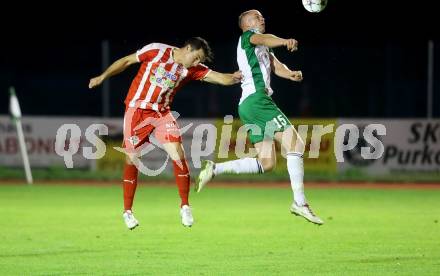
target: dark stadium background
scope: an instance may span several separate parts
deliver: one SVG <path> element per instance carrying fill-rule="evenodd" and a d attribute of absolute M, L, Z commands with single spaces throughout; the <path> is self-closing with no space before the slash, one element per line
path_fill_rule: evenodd
<path fill-rule="evenodd" d="M 242 11 L 253 8 L 259 9 L 266 18 L 267 32 L 283 37 L 293 37 L 299 41 L 299 51 L 291 55 L 283 47 L 275 50 L 276 56 L 292 68 L 303 70 L 305 79 L 301 85 L 274 77 L 272 85 L 275 91 L 274 98 L 282 110 L 290 117 L 354 117 L 385 118 L 426 117 L 427 65 L 428 40 L 433 40 L 435 47 L 433 116 L 439 117 L 440 96 L 436 92 L 439 88 L 439 32 L 436 28 L 435 9 L 431 2 L 329 0 L 327 8 L 321 14 L 311 14 L 304 10 L 300 1 L 172 1 L 68 2 L 7 3 L 1 18 L 2 34 L 0 72 L 0 87 L 2 98 L 0 102 L 0 115 L 8 112 L 8 86 L 15 85 L 24 114 L 43 115 L 102 116 L 101 90 L 90 91 L 87 87 L 89 78 L 101 72 L 101 41 L 109 40 L 111 62 L 151 42 L 161 42 L 179 46 L 189 36 L 201 36 L 209 41 L 217 57 L 210 66 L 215 70 L 231 72 L 236 70 L 236 45 L 240 32 L 237 26 L 237 17 Z M 226 88 L 202 83 L 192 83 L 177 94 L 173 108 L 185 117 L 220 117 L 226 114 L 236 115 L 240 90 L 239 86 Z M 123 116 L 123 100 L 131 80 L 136 71 L 135 66 L 126 72 L 111 79 L 110 104 L 109 116 L 114 117 Z"/>

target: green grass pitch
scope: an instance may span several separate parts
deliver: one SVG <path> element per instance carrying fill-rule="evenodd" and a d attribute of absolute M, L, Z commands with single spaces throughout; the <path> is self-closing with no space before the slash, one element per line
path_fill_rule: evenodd
<path fill-rule="evenodd" d="M 180 224 L 177 189 L 173 186 L 155 186 L 141 185 L 138 189 L 134 210 L 141 226 L 132 231 L 126 229 L 122 219 L 122 188 L 115 185 L 89 186 L 73 185 L 37 185 L 30 187 L 23 185 L 0 185 L 0 275 L 317 275 L 440 275 L 440 190 L 322 189 L 307 189 L 307 195 L 313 208 L 327 223 L 322 226 L 316 226 L 290 214 L 288 208 L 291 202 L 290 188 L 235 188 L 208 187 L 200 194 L 192 193 L 191 199 L 195 221 L 193 228 L 185 228 Z"/>

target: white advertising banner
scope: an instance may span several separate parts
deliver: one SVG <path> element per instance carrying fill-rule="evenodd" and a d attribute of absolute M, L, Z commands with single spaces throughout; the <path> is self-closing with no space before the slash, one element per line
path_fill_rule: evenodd
<path fill-rule="evenodd" d="M 122 148 L 123 118 L 116 118 L 104 119 L 100 118 L 64 117 L 27 117 L 22 118 L 23 129 L 31 166 L 35 168 L 54 167 L 66 167 L 65 159 L 56 152 L 68 152 L 72 157 L 72 168 L 110 169 L 122 166 L 125 155 L 116 148 Z M 176 119 L 182 131 L 183 143 L 188 162 L 191 168 L 200 167 L 200 159 L 206 159 L 214 153 L 206 150 L 207 135 L 211 135 L 215 139 L 215 133 L 209 133 L 207 125 L 214 125 L 214 120 L 204 119 Z M 9 167 L 21 167 L 23 163 L 20 153 L 15 125 L 9 116 L 0 116 L 0 166 Z M 164 165 L 168 155 L 160 148 L 156 146 L 141 157 L 142 163 L 149 168 L 156 170 Z M 104 142 L 105 155 L 96 160 L 85 157 L 85 148 L 91 153 L 96 153 L 97 149 L 96 144 L 97 136 Z M 59 132 L 58 140 L 63 142 L 56 149 L 57 132 Z M 170 159 L 166 166 L 168 171 L 171 171 L 172 163 Z M 65 131 L 59 131 L 63 125 L 67 132 L 67 136 Z M 152 137 L 152 143 L 157 141 Z M 85 134 L 89 132 L 89 137 Z"/>
<path fill-rule="evenodd" d="M 357 144 L 354 148 L 343 153 L 344 158 L 344 162 L 338 163 L 338 171 L 346 171 L 352 169 L 357 169 L 369 175 L 391 175 L 394 173 L 436 173 L 440 172 L 440 120 L 427 120 L 407 119 L 385 120 L 355 120 L 339 119 L 339 125 L 348 124 L 352 124 L 358 127 L 359 131 L 359 139 Z M 381 124 L 385 126 L 386 131 L 386 135 L 380 135 L 376 132 L 372 132 L 373 139 L 369 138 L 365 130 L 367 126 L 372 124 Z M 361 153 L 363 146 L 365 151 L 373 151 L 372 143 L 375 149 L 381 149 L 380 141 L 383 145 L 381 157 L 377 159 L 364 159 Z"/>
<path fill-rule="evenodd" d="M 65 163 L 63 157 L 57 154 L 55 145 L 58 128 L 66 124 L 78 126 L 75 129 L 79 130 L 79 139 L 75 139 L 70 130 L 66 136 L 64 147 L 65 150 L 69 149 L 74 150 L 77 145 L 78 152 L 72 155 L 74 168 L 82 168 L 91 166 L 91 160 L 86 159 L 82 154 L 84 147 L 88 147 L 93 146 L 86 140 L 85 133 L 88 127 L 94 124 L 106 124 L 108 128 L 108 132 L 119 131 L 122 127 L 122 120 L 116 119 L 112 119 L 104 121 L 98 118 L 55 117 L 28 117 L 22 118 L 22 122 L 25 141 L 29 156 L 30 163 L 32 167 L 49 167 L 56 166 L 65 167 Z M 23 164 L 20 153 L 15 124 L 9 116 L 0 116 L 0 166 L 11 167 L 21 167 Z M 73 145 L 70 145 L 69 140 Z"/>
<path fill-rule="evenodd" d="M 353 170 L 370 175 L 391 175 L 395 173 L 440 173 L 440 120 L 397 119 L 393 120 L 369 119 L 338 119 L 336 124 L 338 129 L 342 128 L 347 130 L 338 136 L 333 131 L 335 146 L 335 153 L 342 148 L 337 156 L 337 170 L 333 173 L 344 172 Z M 30 161 L 32 167 L 66 167 L 66 159 L 58 153 L 67 152 L 71 157 L 71 164 L 73 168 L 109 169 L 121 169 L 126 155 L 114 148 L 121 148 L 123 122 L 122 118 L 103 119 L 99 118 L 51 117 L 24 117 L 22 121 L 25 139 Z M 215 127 L 218 120 L 212 119 L 182 119 L 177 119 L 182 133 L 183 143 L 188 163 L 191 169 L 200 168 L 200 161 L 206 159 L 214 159 L 217 149 L 216 139 L 220 130 Z M 15 125 L 9 116 L 0 116 L 0 166 L 9 167 L 21 167 L 22 163 Z M 141 157 L 143 165 L 149 169 L 158 171 L 162 166 L 167 166 L 165 171 L 172 172 L 172 163 L 169 159 L 166 165 L 167 155 L 152 137 L 153 148 Z M 105 152 L 102 157 L 96 159 L 84 157 L 89 153 L 93 155 L 97 153 L 99 138 L 103 141 L 102 145 Z M 66 127 L 67 131 L 60 131 L 61 126 Z M 56 145 L 58 131 L 60 141 Z M 352 146 L 348 146 L 349 138 Z M 338 140 L 344 139 L 344 143 Z"/>

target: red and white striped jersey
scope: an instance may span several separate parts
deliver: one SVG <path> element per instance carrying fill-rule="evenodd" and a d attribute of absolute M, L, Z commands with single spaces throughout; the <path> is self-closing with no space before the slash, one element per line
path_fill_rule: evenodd
<path fill-rule="evenodd" d="M 136 53 L 138 60 L 141 64 L 138 72 L 132 82 L 125 100 L 125 104 L 129 107 L 135 107 L 143 109 L 151 109 L 157 111 L 164 111 L 171 108 L 170 106 L 177 91 L 186 83 L 191 80 L 201 80 L 211 71 L 207 66 L 200 64 L 187 69 L 182 65 L 175 62 L 172 56 L 172 51 L 175 47 L 159 43 L 152 43 L 145 46 Z"/>

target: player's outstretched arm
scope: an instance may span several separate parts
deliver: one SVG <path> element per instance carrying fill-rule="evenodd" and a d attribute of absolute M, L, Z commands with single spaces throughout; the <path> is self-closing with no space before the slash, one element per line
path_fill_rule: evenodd
<path fill-rule="evenodd" d="M 298 43 L 295 39 L 291 38 L 287 39 L 280 38 L 272 34 L 256 34 L 258 33 L 254 34 L 250 37 L 250 42 L 255 45 L 262 45 L 266 46 L 270 48 L 282 47 L 283 46 L 287 47 L 288 50 L 292 52 L 297 50 L 298 48 Z"/>
<path fill-rule="evenodd" d="M 271 62 L 271 66 L 273 71 L 277 76 L 294 81 L 300 82 L 303 79 L 301 71 L 294 71 L 289 69 L 286 65 L 279 61 L 273 53 L 271 53 L 270 56 Z"/>
<path fill-rule="evenodd" d="M 89 88 L 93 88 L 100 85 L 104 80 L 123 71 L 128 67 L 133 64 L 139 62 L 137 58 L 136 53 L 129 55 L 119 59 L 112 64 L 100 75 L 91 79 L 90 80 L 89 84 Z"/>
<path fill-rule="evenodd" d="M 235 84 L 240 82 L 242 78 L 242 75 L 240 71 L 237 71 L 231 74 L 229 73 L 221 73 L 214 71 L 210 71 L 205 77 L 203 80 L 204 81 L 215 84 L 225 85 L 226 86 Z"/>

